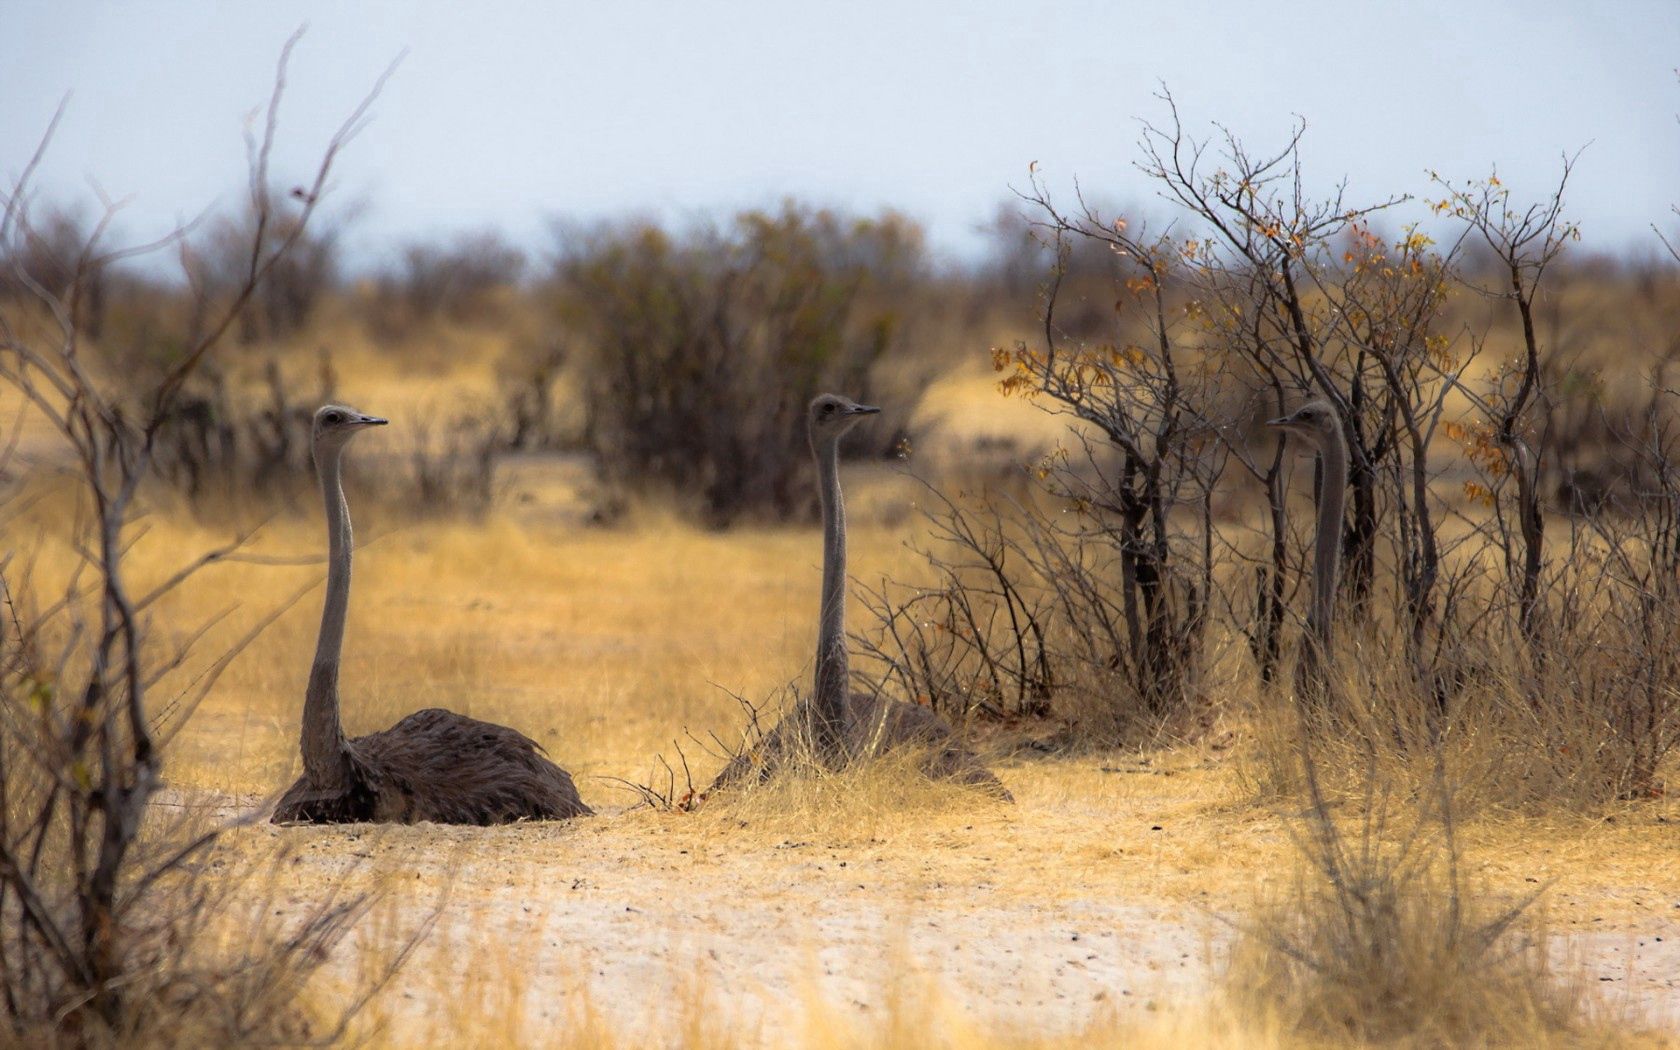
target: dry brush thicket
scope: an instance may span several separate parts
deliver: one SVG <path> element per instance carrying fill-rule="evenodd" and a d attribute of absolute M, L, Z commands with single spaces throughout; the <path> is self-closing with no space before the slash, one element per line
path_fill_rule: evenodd
<path fill-rule="evenodd" d="M 1555 344 L 1601 275 L 1560 258 L 1576 234 L 1561 212 L 1567 176 L 1529 207 L 1497 179 L 1437 184 L 1431 205 L 1450 234 L 1442 245 L 1412 227 L 1385 238 L 1375 229 L 1395 200 L 1366 205 L 1303 195 L 1297 136 L 1273 154 L 1255 155 L 1234 138 L 1195 140 L 1173 119 L 1144 131 L 1142 165 L 1183 213 L 1163 236 L 1084 206 L 1066 214 L 1035 183 L 1026 200 L 1062 264 L 1078 244 L 1100 243 L 1113 261 L 1112 313 L 1106 337 L 1071 337 L 1059 321 L 1070 278 L 1058 265 L 1046 287 L 1041 334 L 994 352 L 1003 390 L 1069 419 L 1065 441 L 1007 491 L 928 492 L 926 557 L 934 581 L 889 582 L 870 595 L 876 622 L 857 639 L 875 658 L 874 680 L 956 717 L 1060 715 L 1090 744 L 1198 731 L 1228 696 L 1297 697 L 1349 770 L 1375 755 L 1403 769 L 1444 747 L 1488 802 L 1577 806 L 1660 794 L 1680 732 L 1676 574 L 1676 394 L 1667 371 L 1676 352 L 1676 280 L 1671 268 L 1623 276 L 1624 292 L 1647 297 L 1651 344 L 1619 350 L 1615 334 L 1567 348 Z M 1297 628 L 1310 566 L 1309 486 L 1282 442 L 1254 425 L 1311 398 L 1327 401 L 1338 416 L 1350 457 L 1335 651 L 1320 655 Z"/>
<path fill-rule="evenodd" d="M 1439 1001 L 1434 979 L 1464 993 L 1413 1039 L 1478 1040 L 1493 998 L 1567 1027 L 1571 1007 L 1547 990 L 1513 908 L 1488 914 L 1456 877 L 1455 809 L 1482 806 L 1584 810 L 1665 792 L 1680 739 L 1680 396 L 1669 368 L 1680 353 L 1680 281 L 1674 268 L 1571 260 L 1562 180 L 1532 206 L 1494 177 L 1432 188 L 1441 244 L 1414 228 L 1381 232 L 1402 198 L 1365 203 L 1306 195 L 1297 135 L 1269 154 L 1188 134 L 1167 98 L 1168 122 L 1144 128 L 1141 165 L 1180 212 L 1165 233 L 1079 203 L 1066 210 L 1035 180 L 990 263 L 963 273 L 938 269 L 903 216 L 862 219 L 793 205 L 681 231 L 634 223 L 558 234 L 559 252 L 543 270 L 492 236 L 406 246 L 397 262 L 357 287 L 342 276 L 335 231 L 315 222 L 327 171 L 363 111 L 332 142 L 312 186 L 276 194 L 266 168 L 274 117 L 253 145 L 249 207 L 202 238 L 171 238 L 184 279 L 160 285 L 105 245 L 110 219 L 33 207 L 22 185 L 8 195 L 0 243 L 0 367 L 49 426 L 77 487 L 73 528 L 87 562 L 70 580 L 36 580 L 21 552 L 0 566 L 0 1006 L 16 1038 L 87 1044 L 146 1038 L 162 1016 L 201 1018 L 210 1039 L 300 1038 L 302 986 L 367 903 L 340 900 L 230 950 L 209 932 L 243 920 L 214 864 L 217 828 L 159 821 L 149 808 L 168 743 L 234 651 L 181 697 L 149 692 L 187 657 L 149 631 L 148 607 L 236 545 L 186 561 L 163 590 L 131 595 L 122 560 L 143 505 L 172 489 L 199 509 L 295 494 L 308 474 L 308 413 L 338 385 L 331 358 L 310 337 L 327 311 L 370 335 L 397 368 L 407 341 L 434 326 L 508 327 L 495 400 L 459 404 L 361 485 L 410 511 L 481 512 L 494 501 L 497 460 L 511 451 L 582 449 L 609 490 L 663 491 L 710 524 L 814 511 L 801 408 L 827 386 L 887 408 L 854 452 L 879 459 L 902 445 L 927 378 L 953 363 L 943 348 L 1011 329 L 1020 340 L 992 352 L 1003 396 L 1026 398 L 1067 421 L 1060 447 L 1002 473 L 931 478 L 924 487 L 919 578 L 858 583 L 871 616 L 853 638 L 862 684 L 964 723 L 1002 719 L 1073 748 L 1206 735 L 1221 722 L 1247 720 L 1261 794 L 1311 802 L 1300 828 L 1308 879 L 1243 972 L 1260 999 L 1294 1004 L 1293 1024 L 1335 1037 L 1390 1038 L 1409 995 Z M 1334 407 L 1350 454 L 1336 644 L 1326 653 L 1302 637 L 1312 471 L 1255 424 L 1311 397 Z M 1376 822 L 1380 785 L 1423 799 L 1424 847 Z M 1331 815 L 1331 794 L 1359 800 L 1367 827 L 1354 838 Z M 679 809 L 675 777 L 651 799 Z M 585 406 L 580 419 L 560 410 L 563 390 Z M 6 491 L 8 515 L 34 496 Z"/>
<path fill-rule="evenodd" d="M 932 281 L 919 227 L 898 215 L 860 219 L 788 204 L 776 212 L 745 212 L 723 228 L 703 227 L 675 234 L 646 224 L 612 227 L 566 238 L 548 292 L 561 327 L 583 344 L 579 392 L 587 408 L 585 438 L 605 479 L 618 486 L 659 486 L 694 497 L 705 520 L 722 525 L 747 514 L 813 518 L 816 506 L 805 445 L 804 407 L 812 393 L 832 389 L 883 407 L 886 416 L 855 443 L 851 456 L 884 455 L 897 442 L 927 371 L 926 355 L 916 355 L 916 310 L 927 305 Z"/>
<path fill-rule="evenodd" d="M 270 217 L 225 219 L 178 247 L 184 279 L 171 285 L 113 258 L 83 268 L 74 307 L 77 333 L 106 368 L 148 375 L 166 367 L 206 326 L 205 304 L 226 296 L 227 273 L 240 274 L 239 245 L 285 238 L 288 250 L 238 312 L 230 353 L 194 372 L 160 436 L 155 471 L 196 506 L 271 500 L 281 479 L 306 466 L 308 412 L 338 384 L 327 340 L 346 329 L 376 347 L 392 369 L 425 368 L 410 351 L 423 332 L 444 327 L 468 333 L 499 358 L 494 392 L 451 398 L 408 452 L 404 470 L 361 479 L 369 494 L 404 508 L 436 512 L 482 511 L 491 503 L 496 460 L 511 452 L 584 450 L 609 499 L 647 492 L 676 498 L 686 511 L 715 526 L 746 518 L 809 519 L 815 516 L 801 411 L 812 390 L 844 389 L 882 405 L 886 416 L 849 454 L 878 459 L 899 447 L 921 388 L 947 360 L 928 348 L 948 343 L 948 323 L 924 320 L 977 309 L 966 285 L 934 271 L 917 224 L 895 213 L 858 217 L 788 202 L 776 211 L 742 211 L 726 225 L 669 229 L 642 223 L 556 228 L 554 252 L 540 269 L 492 233 L 404 246 L 396 261 L 357 281 L 345 277 L 336 244 L 349 215 L 316 217 L 306 230 L 284 209 Z M 71 211 L 53 211 L 7 255 L 15 276 L 0 288 L 24 312 L 39 312 L 32 288 L 63 295 L 93 228 Z M 289 294 L 269 288 L 283 270 Z"/>
<path fill-rule="evenodd" d="M 271 184 L 269 164 L 293 37 L 283 50 L 266 122 L 248 139 L 251 193 L 238 240 L 218 234 L 230 257 L 214 287 L 198 283 L 184 230 L 148 246 L 112 247 L 111 215 L 69 234 L 55 216 L 38 225 L 29 183 L 53 132 L 0 200 L 8 298 L 0 319 L 0 370 L 20 414 L 4 464 L 11 468 L 25 413 L 44 423 L 47 443 L 32 449 L 66 476 L 64 537 L 81 558 L 68 575 L 42 570 L 27 546 L 6 552 L 0 573 L 0 1044 L 33 1046 L 212 1045 L 333 1038 L 350 1012 L 316 1011 L 305 998 L 308 981 L 369 905 L 367 896 L 332 897 L 278 921 L 264 905 L 262 873 L 218 847 L 226 823 L 157 805 L 169 746 L 233 658 L 287 606 L 273 610 L 228 650 L 208 657 L 192 648 L 225 612 L 185 629 L 159 630 L 153 620 L 158 604 L 204 567 L 237 551 L 238 543 L 180 560 L 177 571 L 147 589 L 135 584 L 126 557 L 140 530 L 161 450 L 170 446 L 188 385 L 225 337 L 256 315 L 277 323 L 293 298 L 285 279 L 336 159 L 366 113 L 371 95 L 327 143 L 302 204 L 288 209 Z M 169 345 L 116 367 L 94 347 L 94 330 L 112 345 L 124 345 L 124 334 L 101 320 L 112 267 L 125 258 L 179 249 L 192 287 L 188 317 Z M 21 515 L 39 497 L 6 470 L 5 516 Z M 160 684 L 190 661 L 196 672 L 170 694 Z M 56 269 L 40 263 L 47 242 L 57 247 Z"/>

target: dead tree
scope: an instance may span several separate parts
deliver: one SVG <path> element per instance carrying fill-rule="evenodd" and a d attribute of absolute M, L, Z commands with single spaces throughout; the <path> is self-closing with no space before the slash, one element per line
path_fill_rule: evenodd
<path fill-rule="evenodd" d="M 1337 266 L 1336 238 L 1354 225 L 1407 199 L 1400 195 L 1362 206 L 1347 203 L 1344 186 L 1317 200 L 1306 193 L 1299 148 L 1306 125 L 1299 122 L 1283 146 L 1259 155 L 1230 132 L 1220 129 L 1216 143 L 1196 138 L 1184 125 L 1171 94 L 1159 95 L 1169 114 L 1164 124 L 1144 123 L 1141 169 L 1157 183 L 1166 197 L 1184 208 L 1199 228 L 1186 253 L 1214 304 L 1224 311 L 1206 316 L 1210 336 L 1244 335 L 1228 342 L 1261 375 L 1273 377 L 1303 398 L 1319 396 L 1330 402 L 1341 419 L 1350 456 L 1348 516 L 1345 532 L 1346 571 L 1342 580 L 1352 611 L 1362 613 L 1374 582 L 1381 511 L 1378 493 L 1382 463 L 1395 450 L 1379 371 L 1316 292 Z"/>
<path fill-rule="evenodd" d="M 134 249 L 105 245 L 109 215 L 92 229 L 67 288 L 54 292 L 16 265 L 9 276 L 30 293 L 29 308 L 0 314 L 0 375 L 49 426 L 71 465 L 78 499 L 75 541 L 85 560 L 57 600 L 41 600 L 26 568 L 10 564 L 5 578 L 6 628 L 0 638 L 0 1012 L 14 1033 L 77 1033 L 80 1042 L 123 1031 L 156 975 L 157 952 L 180 934 L 160 912 L 157 889 L 214 843 L 215 829 L 158 848 L 140 842 L 141 823 L 159 783 L 163 746 L 241 646 L 224 655 L 165 713 L 150 701 L 149 690 L 187 654 L 147 637 L 147 616 L 154 604 L 201 569 L 228 556 L 238 543 L 193 560 L 151 592 L 134 593 L 124 566 L 142 486 L 186 382 L 207 359 L 306 229 L 341 150 L 355 133 L 379 88 L 365 99 L 327 144 L 313 180 L 284 221 L 268 175 L 293 37 L 283 50 L 261 135 L 248 137 L 252 234 L 231 289 L 196 312 L 206 322 L 169 364 L 150 376 L 100 358 L 75 322 L 81 297 L 103 271 L 121 259 L 176 246 L 188 231 Z M 0 199 L 0 244 L 9 246 L 30 235 L 29 183 L 53 136 L 51 127 L 17 182 Z"/>
<path fill-rule="evenodd" d="M 1577 226 L 1563 218 L 1563 198 L 1575 157 L 1565 157 L 1557 186 L 1547 198 L 1526 206 L 1513 204 L 1510 191 L 1495 174 L 1486 179 L 1456 185 L 1436 175 L 1436 182 L 1446 193 L 1433 207 L 1464 224 L 1463 237 L 1474 237 L 1493 251 L 1503 278 L 1498 286 L 1470 285 L 1482 294 L 1511 303 L 1521 324 L 1523 358 L 1486 402 L 1497 443 L 1506 451 L 1506 468 L 1514 484 L 1519 550 L 1504 542 L 1509 574 L 1517 580 L 1519 622 L 1523 635 L 1534 645 L 1540 635 L 1540 583 L 1545 561 L 1541 477 L 1547 450 L 1547 435 L 1528 419 L 1536 405 L 1549 399 L 1544 386 L 1544 358 L 1535 327 L 1535 302 L 1549 267 L 1579 234 Z"/>
<path fill-rule="evenodd" d="M 1212 588 L 1210 490 L 1219 470 L 1206 453 L 1208 436 L 1191 406 L 1195 394 L 1181 369 L 1177 310 L 1172 287 L 1178 280 L 1180 246 L 1170 239 L 1130 232 L 1124 220 L 1107 221 L 1082 202 L 1080 213 L 1063 214 L 1036 180 L 1029 200 L 1056 239 L 1058 265 L 1046 287 L 1043 309 L 1043 349 L 1019 343 L 1013 352 L 998 354 L 996 364 L 1015 373 L 1002 381 L 1005 391 L 1023 394 L 1073 421 L 1068 434 L 1076 453 L 1042 468 L 1057 495 L 1071 502 L 1085 524 L 1118 554 L 1124 640 L 1109 656 L 1151 713 L 1164 714 L 1185 696 L 1194 672 Z M 1095 345 L 1065 340 L 1057 322 L 1058 296 L 1070 238 L 1103 244 L 1121 264 L 1115 278 L 1117 322 L 1112 341 Z M 1182 503 L 1201 509 L 1202 543 L 1188 544 L 1177 517 Z"/>

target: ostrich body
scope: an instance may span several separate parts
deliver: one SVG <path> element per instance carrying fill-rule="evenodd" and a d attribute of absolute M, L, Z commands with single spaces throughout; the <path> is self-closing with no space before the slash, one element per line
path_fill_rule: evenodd
<path fill-rule="evenodd" d="M 388 421 L 330 404 L 315 413 L 311 443 L 325 505 L 329 536 L 329 570 L 318 644 L 306 692 L 301 735 L 304 774 L 282 795 L 272 819 L 276 823 L 420 822 L 487 825 L 526 819 L 559 819 L 591 814 L 581 801 L 569 773 L 544 757 L 538 744 L 513 729 L 436 708 L 417 711 L 382 731 L 347 740 L 340 719 L 338 682 L 351 576 L 352 529 L 342 487 L 341 461 L 346 444 L 357 432 Z"/>
<path fill-rule="evenodd" d="M 1320 652 L 1328 659 L 1333 637 L 1333 623 L 1341 547 L 1341 536 L 1348 478 L 1348 452 L 1338 416 L 1328 402 L 1317 400 L 1304 405 L 1293 414 L 1268 421 L 1267 425 L 1305 440 L 1316 450 L 1321 466 L 1320 484 L 1314 542 L 1313 599 L 1308 618 L 1308 627 Z"/>
<path fill-rule="evenodd" d="M 836 395 L 824 394 L 811 401 L 808 412 L 809 441 L 817 465 L 824 541 L 822 590 L 812 697 L 804 712 L 795 711 L 775 726 L 756 749 L 737 755 L 714 780 L 713 789 L 755 777 L 766 780 L 803 739 L 809 741 L 819 761 L 836 766 L 851 760 L 896 749 L 915 748 L 926 751 L 921 767 L 926 776 L 980 786 L 1012 802 L 1009 792 L 977 756 L 957 741 L 948 724 L 929 708 L 850 690 L 849 662 L 844 617 L 847 581 L 847 542 L 845 513 L 839 478 L 839 440 L 863 417 L 880 411 Z"/>

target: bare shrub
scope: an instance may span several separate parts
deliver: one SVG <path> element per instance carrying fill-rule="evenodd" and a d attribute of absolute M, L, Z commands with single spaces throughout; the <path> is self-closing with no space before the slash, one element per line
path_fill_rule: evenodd
<path fill-rule="evenodd" d="M 172 403 L 158 429 L 152 461 L 153 471 L 199 511 L 214 512 L 229 507 L 277 507 L 286 505 L 312 485 L 311 424 L 316 408 L 337 399 L 337 377 L 324 352 L 317 370 L 314 393 L 298 396 L 303 384 L 288 381 L 277 360 L 271 359 L 264 368 L 260 394 L 253 394 L 214 367 L 205 367 Z M 362 497 L 417 516 L 474 515 L 487 511 L 493 501 L 496 457 L 509 444 L 496 407 L 485 405 L 451 413 L 416 412 L 411 419 L 398 420 L 397 440 L 402 449 L 380 461 L 352 467 L 346 483 Z"/>
<path fill-rule="evenodd" d="M 999 206 L 989 226 L 989 252 L 970 277 L 979 310 L 1004 308 L 1010 321 L 1041 313 L 1047 275 L 1054 272 L 1061 304 L 1056 322 L 1065 339 L 1100 343 L 1113 337 L 1114 315 L 1108 308 L 1117 279 L 1123 280 L 1130 265 L 1103 237 L 1062 237 L 1042 223 L 1043 200 L 1014 201 Z"/>
<path fill-rule="evenodd" d="M 14 218 L 14 230 L 0 260 L 0 294 L 17 303 L 30 303 L 38 291 L 66 304 L 74 324 L 90 339 L 99 339 L 103 332 L 111 289 L 117 278 L 111 267 L 85 253 L 88 244 L 97 242 L 95 231 L 82 210 L 70 205 L 41 210 L 37 215 L 21 214 Z"/>
<path fill-rule="evenodd" d="M 248 345 L 282 340 L 307 328 L 319 307 L 343 284 L 340 241 L 349 220 L 346 215 L 329 224 L 319 221 L 317 203 L 307 197 L 314 191 L 300 187 L 282 198 L 268 187 L 254 188 L 239 213 L 217 219 L 203 238 L 181 244 L 179 253 L 190 284 L 199 296 L 214 299 L 236 295 L 249 271 L 253 245 L 278 260 L 269 268 L 260 287 L 248 297 L 239 312 L 236 331 L 239 342 Z M 202 312 L 195 319 L 202 323 L 210 317 Z"/>
<path fill-rule="evenodd" d="M 242 497 L 279 490 L 288 479 L 299 477 L 308 469 L 310 420 L 314 407 L 333 398 L 334 375 L 323 358 L 314 401 L 297 400 L 293 385 L 285 380 L 277 360 L 270 358 L 263 372 L 263 390 L 260 397 L 236 396 L 224 372 L 212 366 L 204 368 L 173 403 L 161 428 L 153 456 L 154 471 L 194 502 Z"/>
<path fill-rule="evenodd" d="M 556 450 L 573 443 L 577 436 L 567 429 L 556 404 L 556 387 L 568 358 L 566 345 L 557 341 L 544 341 L 519 348 L 504 359 L 500 371 L 501 396 L 506 417 L 511 421 L 505 444 L 512 451 Z"/>
<path fill-rule="evenodd" d="M 96 638 L 100 589 L 73 577 L 62 594 L 37 594 L 38 582 L 27 563 L 7 566 L 5 660 L 0 666 L 0 1008 L 8 1036 L 34 1046 L 238 1045 L 334 1038 L 353 1012 L 309 1008 L 309 982 L 373 902 L 368 894 L 342 894 L 277 920 L 265 894 L 263 872 L 287 860 L 249 861 L 218 843 L 230 826 L 151 805 L 155 784 L 135 757 L 135 731 L 122 725 L 121 703 L 100 700 L 100 682 L 84 678 L 97 656 Z M 239 648 L 216 657 L 201 682 L 145 728 L 160 753 Z M 142 685 L 154 684 L 189 660 L 187 647 L 166 651 L 139 635 L 137 662 Z M 77 724 L 93 726 L 77 739 Z M 135 604 L 145 610 L 156 593 Z"/>
<path fill-rule="evenodd" d="M 931 535 L 923 553 L 934 575 L 933 584 L 921 586 L 885 580 L 877 587 L 860 586 L 863 603 L 874 621 L 851 640 L 868 659 L 860 673 L 874 691 L 892 690 L 960 724 L 976 714 L 995 718 L 1048 715 L 1059 679 L 1051 661 L 1053 641 L 1045 636 L 1052 613 L 1038 566 L 1029 560 L 1013 513 L 1006 517 L 1003 504 L 986 499 L 958 502 L 929 486 L 923 513 Z"/>
<path fill-rule="evenodd" d="M 488 314 L 498 292 L 515 291 L 526 266 L 525 254 L 492 230 L 460 234 L 443 243 L 413 241 L 400 248 L 397 260 L 383 269 L 374 279 L 371 313 L 375 328 L 386 337 L 399 338 L 418 325 L 441 318 L 457 322 L 482 321 Z"/>
<path fill-rule="evenodd" d="M 1545 434 L 1536 439 L 1530 413 L 1550 398 L 1543 386 L 1546 365 L 1536 329 L 1535 302 L 1546 273 L 1570 241 L 1578 238 L 1578 228 L 1563 219 L 1563 198 L 1574 159 L 1566 158 L 1557 188 L 1548 198 L 1525 206 L 1513 202 L 1510 190 L 1495 176 L 1458 186 L 1436 179 L 1447 195 L 1434 206 L 1463 223 L 1467 236 L 1475 236 L 1497 259 L 1503 288 L 1483 292 L 1511 302 L 1521 322 L 1522 354 L 1521 363 L 1505 372 L 1490 399 L 1482 402 L 1495 429 L 1495 440 L 1507 453 L 1503 472 L 1514 481 L 1518 542 L 1513 545 L 1508 529 L 1502 539 L 1510 574 L 1517 583 L 1520 623 L 1531 644 L 1540 644 L 1540 578 L 1545 560 L 1540 473 L 1546 458 Z M 1498 526 L 1505 531 L 1505 518 L 1499 517 Z"/>
<path fill-rule="evenodd" d="M 861 673 L 874 689 L 908 696 L 959 723 L 971 717 L 1010 719 L 1054 717 L 1079 727 L 1073 740 L 1083 746 L 1142 741 L 1163 731 L 1192 732 L 1208 712 L 1202 704 L 1205 610 L 1199 604 L 1207 578 L 1179 574 L 1203 569 L 1196 552 L 1170 565 L 1169 612 L 1139 602 L 1114 527 L 1097 512 L 1070 509 L 1059 493 L 1038 493 L 1028 500 L 951 499 L 934 493 L 922 507 L 930 540 L 922 549 L 932 582 L 890 581 L 861 591 L 872 620 L 853 641 L 869 659 Z M 1172 547 L 1193 546 L 1193 538 L 1175 534 Z M 1146 617 L 1158 617 L 1153 636 Z"/>
<path fill-rule="evenodd" d="M 877 623 L 863 641 L 908 694 L 964 716 L 976 706 L 996 713 L 1080 716 L 1096 740 L 1111 739 L 1182 713 L 1196 696 L 1203 638 L 1213 590 L 1211 491 L 1226 459 L 1197 405 L 1214 396 L 1217 376 L 1180 345 L 1183 311 L 1176 297 L 1181 252 L 1173 240 L 1134 233 L 1093 213 L 1065 217 L 1041 194 L 1034 199 L 1059 247 L 1043 305 L 1044 345 L 993 351 L 1003 392 L 1026 397 L 1069 421 L 1065 447 L 1036 466 L 1040 490 L 1033 498 L 985 509 L 935 497 L 926 516 L 939 546 L 927 553 L 938 582 L 931 589 L 882 587 L 872 598 Z M 1124 263 L 1107 298 L 1116 304 L 1103 342 L 1068 341 L 1059 326 L 1057 308 L 1070 243 L 1095 243 Z"/>
<path fill-rule="evenodd" d="M 1663 793 L 1665 763 L 1680 747 L 1680 570 L 1680 462 L 1675 461 L 1676 433 L 1671 410 L 1653 399 L 1648 427 L 1626 443 L 1637 459 L 1636 474 L 1649 479 L 1634 499 L 1615 501 L 1601 513 L 1574 520 L 1560 563 L 1542 578 L 1539 589 L 1546 627 L 1545 662 L 1522 669 L 1523 692 L 1535 713 L 1535 733 L 1571 791 L 1554 790 L 1554 794 L 1584 796 L 1592 801 L 1656 797 Z"/>
<path fill-rule="evenodd" d="M 384 483 L 370 482 L 369 487 L 387 502 L 423 513 L 481 513 L 489 508 L 494 497 L 495 457 L 507 440 L 494 425 L 488 422 L 493 413 L 483 411 L 458 414 L 435 427 L 421 416 L 412 421 L 413 436 L 405 457 L 407 469 L 385 477 Z"/>
<path fill-rule="evenodd" d="M 702 516 L 721 525 L 748 513 L 806 517 L 813 513 L 803 409 L 812 394 L 829 387 L 882 406 L 886 415 L 873 440 L 856 441 L 853 455 L 882 455 L 898 441 L 916 399 L 917 373 L 903 366 L 911 345 L 907 308 L 927 266 L 920 230 L 897 214 L 861 220 L 789 204 L 780 213 L 744 212 L 725 228 L 702 228 L 676 234 L 646 224 L 565 237 L 550 289 L 558 318 L 579 340 L 577 371 L 587 415 L 585 437 L 610 485 L 665 487 L 694 499 Z"/>
<path fill-rule="evenodd" d="M 854 636 L 854 643 L 868 658 L 861 673 L 873 689 L 908 696 L 958 723 L 973 717 L 1010 719 L 1054 717 L 1079 726 L 1078 742 L 1089 745 L 1142 739 L 1155 733 L 1191 713 L 1199 679 L 1199 623 L 1176 619 L 1174 632 L 1157 636 L 1153 643 L 1171 649 L 1176 661 L 1152 678 L 1141 604 L 1126 605 L 1126 575 L 1114 536 L 1095 515 L 1067 511 L 1052 497 L 1041 493 L 1031 501 L 992 501 L 985 498 L 952 499 L 933 493 L 922 508 L 930 540 L 921 550 L 933 578 L 927 585 L 893 580 L 861 591 L 872 622 Z"/>
<path fill-rule="evenodd" d="M 81 562 L 64 580 L 38 579 L 29 560 L 12 555 L 4 563 L 5 620 L 0 629 L 0 1011 L 7 1037 L 31 1045 L 124 1045 L 168 1040 L 168 1031 L 221 1044 L 252 1038 L 302 1038 L 318 1033 L 296 1020 L 302 984 L 359 912 L 360 901 L 331 906 L 282 936 L 252 921 L 238 951 L 212 952 L 210 934 L 221 916 L 208 858 L 222 828 L 161 820 L 152 806 L 169 743 L 232 659 L 285 608 L 273 611 L 227 651 L 193 666 L 194 675 L 160 712 L 151 696 L 170 673 L 186 666 L 193 644 L 219 617 L 190 629 L 174 644 L 155 640 L 147 628 L 154 605 L 215 559 L 214 553 L 190 562 L 147 594 L 131 593 L 125 561 L 140 513 L 139 489 L 152 471 L 160 435 L 186 384 L 300 237 L 339 152 L 372 101 L 371 94 L 330 141 L 305 202 L 285 234 L 271 237 L 268 168 L 286 67 L 296 36 L 283 49 L 263 137 L 250 147 L 255 227 L 238 283 L 201 317 L 207 320 L 154 375 L 135 370 L 107 380 L 87 357 L 72 309 L 82 278 L 126 254 L 99 243 L 107 224 L 95 225 L 66 297 L 25 281 L 49 325 L 44 333 L 0 314 L 0 375 L 49 426 L 74 485 L 74 515 L 62 532 Z M 28 223 L 27 184 L 51 133 L 4 200 L 0 244 L 12 245 Z"/>

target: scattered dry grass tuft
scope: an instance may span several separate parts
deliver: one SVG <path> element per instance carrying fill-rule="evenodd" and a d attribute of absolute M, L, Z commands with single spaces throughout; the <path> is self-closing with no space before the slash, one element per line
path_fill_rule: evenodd
<path fill-rule="evenodd" d="M 1232 977 L 1237 998 L 1248 1009 L 1275 1009 L 1290 1030 L 1334 1044 L 1350 1041 L 1410 1046 L 1553 1045 L 1571 1038 L 1583 1045 L 1600 1045 L 1605 1033 L 1592 1024 L 1584 1009 L 1584 987 L 1553 966 L 1544 930 L 1514 907 L 1490 910 L 1445 885 L 1438 873 L 1397 871 L 1370 857 L 1371 867 L 1349 874 L 1349 884 L 1336 890 L 1316 871 L 1302 877 L 1291 894 L 1260 913 L 1258 929 L 1248 934 L 1234 954 Z"/>
<path fill-rule="evenodd" d="M 1284 892 L 1263 903 L 1233 950 L 1229 979 L 1234 1000 L 1245 1013 L 1270 1012 L 1292 1032 L 1333 1044 L 1416 1046 L 1600 1046 L 1631 1037 L 1628 1017 L 1610 1018 L 1589 997 L 1581 970 L 1553 948 L 1545 925 L 1531 908 L 1546 888 L 1542 884 L 1521 895 L 1490 893 L 1464 874 L 1465 856 L 1457 837 L 1454 796 L 1441 749 L 1418 746 L 1418 754 L 1435 762 L 1432 787 L 1416 788 L 1419 779 L 1407 776 L 1398 792 L 1386 788 L 1376 750 L 1369 751 L 1361 795 L 1333 803 L 1323 793 L 1313 712 L 1303 712 L 1297 723 L 1298 774 L 1310 806 L 1292 821 L 1300 870 Z"/>
<path fill-rule="evenodd" d="M 732 822 L 757 824 L 775 833 L 833 835 L 839 832 L 851 837 L 884 838 L 903 825 L 1005 805 L 998 797 L 960 782 L 931 779 L 926 772 L 929 748 L 907 747 L 892 749 L 863 762 L 852 762 L 833 770 L 816 761 L 800 763 L 797 770 L 761 781 L 749 780 L 711 796 L 699 814 L 724 825 Z"/>

